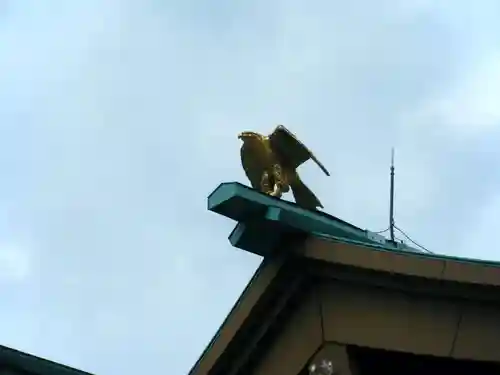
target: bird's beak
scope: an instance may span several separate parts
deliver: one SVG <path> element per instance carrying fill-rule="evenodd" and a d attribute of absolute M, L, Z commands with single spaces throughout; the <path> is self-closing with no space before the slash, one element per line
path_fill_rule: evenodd
<path fill-rule="evenodd" d="M 245 132 L 247 131 L 243 132 L 242 132 L 238 134 L 238 139 L 239 139 L 243 140 L 249 136 L 249 132 Z"/>
<path fill-rule="evenodd" d="M 254 139 L 256 137 L 256 133 L 249 131 L 243 131 L 245 132 L 241 132 L 237 137 L 243 141 L 249 140 L 250 139 Z"/>

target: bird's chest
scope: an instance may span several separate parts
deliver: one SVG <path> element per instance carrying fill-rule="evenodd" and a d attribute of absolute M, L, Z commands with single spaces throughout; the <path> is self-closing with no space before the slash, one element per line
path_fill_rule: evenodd
<path fill-rule="evenodd" d="M 259 143 L 256 142 L 249 145 L 249 150 L 252 154 L 256 162 L 260 165 L 262 169 L 268 169 L 272 167 L 277 162 L 274 154 L 269 146 L 265 142 Z"/>

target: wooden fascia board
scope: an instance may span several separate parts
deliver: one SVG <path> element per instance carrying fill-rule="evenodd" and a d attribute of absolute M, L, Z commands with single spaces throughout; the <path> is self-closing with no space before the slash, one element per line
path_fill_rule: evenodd
<path fill-rule="evenodd" d="M 208 375 L 221 356 L 228 347 L 244 323 L 250 318 L 255 307 L 264 296 L 267 290 L 276 279 L 284 263 L 284 259 L 276 257 L 272 259 L 267 259 L 262 262 L 240 297 L 228 315 L 216 334 L 189 373 L 189 375 Z"/>
<path fill-rule="evenodd" d="M 386 251 L 364 246 L 310 236 L 301 247 L 294 249 L 300 255 L 312 260 L 322 261 L 327 263 L 346 266 L 386 273 L 464 284 L 500 287 L 500 267 L 486 263 L 448 257 L 423 255 L 401 251 Z"/>

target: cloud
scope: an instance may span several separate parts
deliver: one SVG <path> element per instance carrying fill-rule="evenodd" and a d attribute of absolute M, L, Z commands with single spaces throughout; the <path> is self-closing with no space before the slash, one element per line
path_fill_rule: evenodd
<path fill-rule="evenodd" d="M 469 12 L 470 6 L 403 1 L 365 2 L 292 1 L 240 3 L 219 1 L 206 6 L 196 1 L 170 2 L 117 0 L 76 2 L 12 2 L 6 10 L 0 32 L 0 164 L 4 182 L 0 188 L 0 244 L 5 242 L 15 275 L 27 274 L 25 282 L 15 288 L 0 321 L 3 343 L 100 374 L 164 371 L 175 374 L 186 373 L 211 338 L 260 261 L 258 257 L 231 248 L 226 238 L 234 224 L 206 211 L 206 197 L 222 180 L 246 181 L 239 162 L 237 133 L 244 129 L 266 132 L 281 122 L 294 131 L 333 173 L 329 179 L 310 163 L 301 168 L 306 182 L 317 192 L 329 212 L 360 226 L 381 230 L 387 223 L 388 174 L 391 146 L 396 146 L 397 224 L 419 242 L 436 251 L 453 253 L 465 239 L 467 229 L 499 187 L 500 176 L 493 170 L 498 159 L 494 131 L 497 114 L 494 106 L 497 46 L 487 37 L 496 26 L 487 16 L 494 5 L 482 3 Z M 27 327 L 21 336 L 8 327 L 13 325 Z"/>
<path fill-rule="evenodd" d="M 491 257 L 491 237 L 500 221 L 500 194 L 497 192 L 489 196 L 482 204 L 478 205 L 474 221 L 470 223 L 470 226 L 467 234 L 464 234 L 460 245 L 456 247 L 454 252 L 458 256 L 463 256 L 471 258 L 476 258 L 489 260 Z"/>
<path fill-rule="evenodd" d="M 31 268 L 31 256 L 26 250 L 26 249 L 16 244 L 0 244 L 0 282 L 6 283 L 15 282 L 23 282 L 30 276 Z"/>
<path fill-rule="evenodd" d="M 498 104 L 500 97 L 500 55 L 495 53 L 477 62 L 450 87 L 446 88 L 446 91 L 431 98 L 417 112 L 413 120 L 415 124 L 423 124 L 428 127 L 439 125 L 446 127 L 445 131 L 450 132 L 457 137 L 472 137 L 483 134 L 497 131 L 500 123 L 500 110 Z"/>

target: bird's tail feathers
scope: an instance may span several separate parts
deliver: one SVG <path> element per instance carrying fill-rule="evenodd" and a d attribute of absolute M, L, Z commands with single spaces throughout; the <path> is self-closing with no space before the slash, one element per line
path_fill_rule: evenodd
<path fill-rule="evenodd" d="M 322 204 L 313 192 L 298 178 L 291 184 L 292 191 L 295 199 L 295 201 L 298 205 L 307 209 L 314 210 L 318 208 L 323 208 Z"/>

